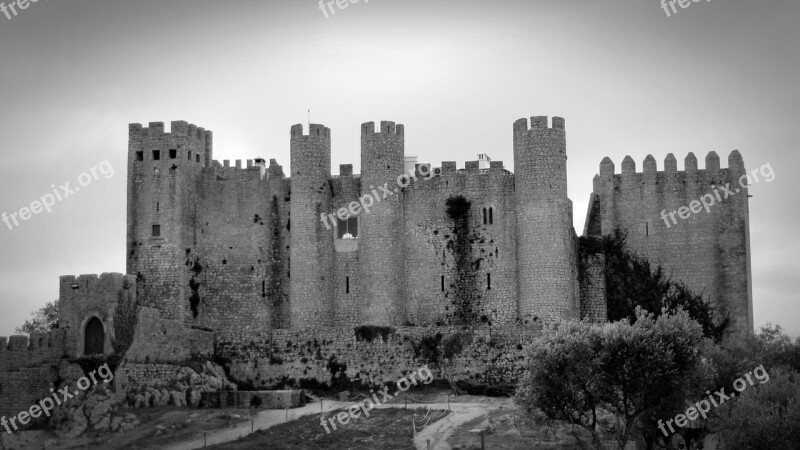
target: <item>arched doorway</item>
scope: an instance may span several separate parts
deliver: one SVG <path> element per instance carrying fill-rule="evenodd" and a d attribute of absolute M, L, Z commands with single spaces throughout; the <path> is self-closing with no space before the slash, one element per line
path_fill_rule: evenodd
<path fill-rule="evenodd" d="M 87 323 L 85 331 L 84 355 L 104 354 L 104 328 L 102 323 L 98 318 L 94 317 Z"/>

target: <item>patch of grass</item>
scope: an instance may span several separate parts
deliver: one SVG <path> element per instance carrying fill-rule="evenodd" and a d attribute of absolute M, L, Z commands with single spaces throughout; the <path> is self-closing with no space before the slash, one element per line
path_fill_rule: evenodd
<path fill-rule="evenodd" d="M 413 438 L 412 419 L 416 416 L 417 421 L 421 423 L 427 409 L 391 409 L 371 410 L 369 417 L 360 416 L 356 418 L 350 418 L 348 424 L 342 425 L 335 421 L 337 429 L 333 430 L 328 422 L 328 434 L 320 423 L 320 414 L 306 416 L 291 422 L 277 425 L 267 430 L 262 430 L 239 440 L 209 447 L 213 449 L 229 449 L 238 450 L 260 448 L 267 448 L 271 450 L 296 450 L 343 449 L 355 447 L 392 450 L 406 449 L 413 446 Z M 340 410 L 326 413 L 326 417 L 331 417 Z"/>

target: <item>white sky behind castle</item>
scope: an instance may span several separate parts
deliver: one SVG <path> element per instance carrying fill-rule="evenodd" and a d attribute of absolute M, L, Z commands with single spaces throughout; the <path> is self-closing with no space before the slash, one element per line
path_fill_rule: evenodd
<path fill-rule="evenodd" d="M 798 220 L 798 187 L 792 176 L 798 165 L 800 118 L 800 3 L 792 0 L 698 2 L 668 18 L 657 0 L 480 1 L 362 0 L 326 19 L 314 0 L 255 1 L 157 0 L 71 0 L 33 3 L 11 21 L 0 15 L 0 147 L 5 163 L 0 166 L 0 212 L 16 211 L 68 181 L 108 158 L 116 174 L 99 180 L 11 231 L 0 222 L 0 335 L 10 335 L 34 310 L 58 296 L 58 275 L 125 271 L 127 123 L 184 120 L 214 130 L 215 159 L 276 158 L 288 174 L 290 125 L 303 122 L 310 107 L 312 120 L 332 128 L 334 175 L 339 164 L 352 163 L 359 173 L 361 122 L 391 120 L 406 125 L 406 152 L 437 165 L 443 160 L 457 160 L 459 168 L 483 152 L 513 171 L 512 124 L 516 118 L 542 115 L 566 117 L 569 194 L 574 203 L 575 230 L 581 234 L 593 177 L 603 156 L 611 156 L 619 172 L 623 156 L 631 154 L 640 172 L 645 155 L 654 154 L 661 171 L 666 154 L 673 151 L 682 170 L 684 156 L 692 150 L 702 162 L 710 149 L 718 152 L 725 168 L 729 152 L 738 148 L 751 169 L 770 162 L 776 173 L 774 181 L 751 188 L 750 215 L 756 328 L 769 321 L 800 335 L 800 307 L 796 292 L 800 246 L 794 234 Z"/>

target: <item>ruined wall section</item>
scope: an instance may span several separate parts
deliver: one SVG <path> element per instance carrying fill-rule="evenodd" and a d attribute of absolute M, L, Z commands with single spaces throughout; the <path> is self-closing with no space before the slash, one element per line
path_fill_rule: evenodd
<path fill-rule="evenodd" d="M 430 168 L 417 172 L 416 177 L 404 191 L 407 298 L 406 311 L 408 323 L 420 326 L 459 323 L 458 308 L 469 313 L 476 323 L 501 325 L 514 322 L 517 318 L 516 227 L 514 197 L 514 176 L 503 168 L 502 161 L 493 161 L 490 169 L 479 170 L 477 161 L 466 162 L 466 169 L 456 170 L 456 162 L 442 162 L 441 175 L 425 179 Z M 447 213 L 447 199 L 462 195 L 469 203 L 467 239 L 457 240 L 454 220 Z"/>
<path fill-rule="evenodd" d="M 137 276 L 138 299 L 141 305 L 159 308 L 165 318 L 178 320 L 190 326 L 194 319 L 190 309 L 192 290 L 188 284 L 192 274 L 186 264 L 186 250 L 194 247 L 197 221 L 197 196 L 200 189 L 201 172 L 212 160 L 212 133 L 180 120 L 171 123 L 171 133 L 165 133 L 163 122 L 151 122 L 147 129 L 138 124 L 129 124 L 127 250 L 127 265 L 126 272 Z"/>
<path fill-rule="evenodd" d="M 746 173 L 740 152 L 734 150 L 728 158 L 728 168 L 721 169 L 718 155 L 712 151 L 706 156 L 705 169 L 698 169 L 697 158 L 691 153 L 685 158 L 685 171 L 677 171 L 677 161 L 671 153 L 665 158 L 664 171 L 658 171 L 655 159 L 650 155 L 644 160 L 644 171 L 637 174 L 635 161 L 628 156 L 622 161 L 622 174 L 615 174 L 614 163 L 607 157 L 600 163 L 600 173 L 594 184 L 594 196 L 597 207 L 587 225 L 587 229 L 597 229 L 598 222 L 602 234 L 610 234 L 617 227 L 627 231 L 629 247 L 655 264 L 661 264 L 672 278 L 682 280 L 694 292 L 712 301 L 726 302 L 732 313 L 732 321 L 728 333 L 753 332 L 752 295 L 750 275 L 748 189 L 739 184 L 740 177 Z M 668 214 L 683 207 L 691 207 L 694 201 L 694 210 L 684 210 L 685 219 L 676 214 L 674 222 Z M 699 201 L 705 196 L 707 203 L 714 202 L 707 210 Z M 727 194 L 719 187 L 727 187 L 733 194 Z"/>

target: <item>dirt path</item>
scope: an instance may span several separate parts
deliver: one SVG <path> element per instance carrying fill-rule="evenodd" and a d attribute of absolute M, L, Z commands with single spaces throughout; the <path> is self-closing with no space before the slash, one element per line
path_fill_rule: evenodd
<path fill-rule="evenodd" d="M 286 410 L 266 410 L 258 413 L 253 420 L 252 425 L 250 420 L 245 421 L 231 428 L 208 432 L 205 439 L 208 446 L 229 442 L 251 434 L 251 429 L 262 430 L 286 422 L 287 414 Z M 316 414 L 321 412 L 320 403 L 315 401 L 300 408 L 288 409 L 288 417 L 289 421 L 308 415 Z M 202 435 L 190 440 L 172 444 L 161 448 L 167 450 L 190 450 L 204 447 L 204 439 Z M 325 400 L 323 404 L 325 412 L 331 411 L 347 404 L 342 402 Z"/>
<path fill-rule="evenodd" d="M 505 399 L 487 399 L 487 401 L 478 402 L 456 403 L 450 403 L 452 414 L 430 425 L 429 427 L 418 433 L 414 440 L 414 443 L 417 450 L 427 450 L 427 441 L 430 440 L 430 450 L 450 450 L 451 446 L 447 442 L 454 432 L 456 428 L 468 422 L 483 416 L 489 412 L 498 409 L 509 402 L 511 400 Z"/>
<path fill-rule="evenodd" d="M 446 442 L 447 438 L 452 435 L 454 428 L 460 425 L 483 415 L 487 412 L 499 407 L 506 401 L 499 399 L 488 399 L 480 402 L 450 403 L 451 414 L 444 418 L 432 424 L 417 434 L 414 440 L 415 449 L 422 450 L 427 450 L 427 440 L 431 441 L 431 450 L 449 450 L 450 446 Z M 286 410 L 266 410 L 258 413 L 253 420 L 252 426 L 249 420 L 230 428 L 207 433 L 205 442 L 210 446 L 232 441 L 251 434 L 251 427 L 256 430 L 262 430 L 286 422 Z M 288 410 L 288 417 L 289 421 L 308 415 L 316 414 L 321 412 L 319 401 L 302 407 Z M 194 439 L 172 444 L 161 448 L 165 450 L 190 450 L 204 447 L 204 439 L 202 435 Z M 325 413 L 348 406 L 352 402 L 344 402 L 325 400 L 323 404 Z M 429 407 L 433 409 L 446 410 L 449 405 L 445 402 L 439 403 L 413 404 L 409 403 L 409 407 Z M 386 404 L 378 408 L 404 408 L 404 404 Z"/>

